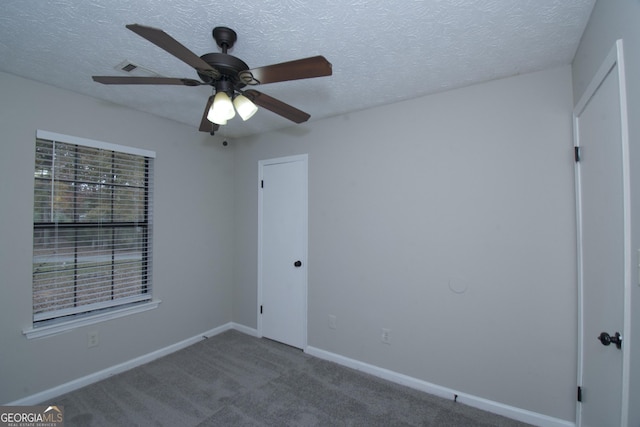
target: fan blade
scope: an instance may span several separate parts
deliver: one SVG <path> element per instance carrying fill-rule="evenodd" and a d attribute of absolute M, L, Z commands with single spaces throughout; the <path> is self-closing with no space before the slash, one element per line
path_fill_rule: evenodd
<path fill-rule="evenodd" d="M 332 74 L 332 64 L 327 61 L 323 56 L 316 56 L 303 59 L 286 62 L 242 71 L 239 74 L 240 79 L 243 83 L 251 85 L 262 84 L 293 80 L 311 78 L 315 77 L 328 76 Z"/>
<path fill-rule="evenodd" d="M 199 73 L 207 75 L 215 79 L 220 78 L 220 73 L 206 62 L 179 42 L 160 29 L 136 24 L 128 24 L 127 28 L 161 48 L 196 69 Z"/>
<path fill-rule="evenodd" d="M 210 108 L 214 100 L 214 96 L 210 96 L 208 100 L 202 117 L 200 126 L 198 131 L 205 132 L 213 132 L 219 130 L 219 125 L 211 122 L 207 119 L 207 115 Z"/>
<path fill-rule="evenodd" d="M 197 80 L 192 79 L 180 78 L 156 77 L 146 77 L 124 76 L 92 76 L 92 79 L 96 82 L 104 84 L 143 84 L 154 85 L 175 85 L 196 86 L 204 84 Z"/>
<path fill-rule="evenodd" d="M 310 117 L 310 115 L 292 106 L 260 92 L 251 89 L 243 92 L 245 96 L 257 105 L 273 112 L 296 123 L 301 123 L 307 121 Z"/>

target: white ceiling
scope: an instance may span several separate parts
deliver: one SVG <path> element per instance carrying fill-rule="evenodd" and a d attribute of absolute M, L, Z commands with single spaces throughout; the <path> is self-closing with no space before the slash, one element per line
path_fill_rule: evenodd
<path fill-rule="evenodd" d="M 107 86 L 92 82 L 91 75 L 126 75 L 114 67 L 126 60 L 165 76 L 198 78 L 194 69 L 124 27 L 134 23 L 160 28 L 197 54 L 220 51 L 211 35 L 213 26 L 228 26 L 238 33 L 238 41 L 229 53 L 242 59 L 252 68 L 322 54 L 333 64 L 333 76 L 258 86 L 258 90 L 310 113 L 311 121 L 489 80 L 570 64 L 596 0 L 249 0 L 224 2 L 215 0 L 2 0 L 0 7 L 0 70 L 182 122 L 197 129 L 211 88 L 207 86 Z M 220 129 L 223 136 L 236 137 L 296 125 L 262 108 L 253 118 L 246 122 L 237 117 Z"/>

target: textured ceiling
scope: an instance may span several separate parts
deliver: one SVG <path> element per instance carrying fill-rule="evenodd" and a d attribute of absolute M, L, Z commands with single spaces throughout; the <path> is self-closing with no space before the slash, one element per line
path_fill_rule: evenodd
<path fill-rule="evenodd" d="M 163 76 L 198 78 L 194 69 L 124 27 L 134 23 L 160 28 L 197 54 L 220 51 L 210 35 L 214 26 L 229 26 L 238 33 L 238 41 L 229 53 L 242 59 L 252 68 L 322 54 L 333 64 L 333 76 L 258 86 L 258 90 L 308 112 L 313 120 L 425 95 L 488 80 L 560 66 L 571 62 L 595 0 L 282 0 L 217 1 L 213 0 L 4 0 L 0 3 L 0 70 L 179 121 L 197 128 L 211 87 L 107 86 L 92 82 L 91 75 L 126 75 L 114 67 L 127 60 Z M 246 122 L 237 117 L 221 128 L 221 133 L 230 138 L 291 126 L 291 122 L 262 108 L 253 118 Z"/>

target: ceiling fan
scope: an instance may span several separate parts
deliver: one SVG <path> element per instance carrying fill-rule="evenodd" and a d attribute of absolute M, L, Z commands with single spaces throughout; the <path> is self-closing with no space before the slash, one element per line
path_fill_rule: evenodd
<path fill-rule="evenodd" d="M 213 134 L 230 119 L 235 116 L 234 106 L 244 121 L 257 111 L 257 105 L 296 123 L 301 123 L 309 120 L 309 114 L 279 100 L 253 89 L 244 89 L 249 86 L 332 75 L 332 65 L 322 56 L 317 56 L 250 69 L 244 61 L 227 53 L 233 46 L 237 39 L 236 31 L 226 27 L 215 27 L 212 32 L 213 37 L 223 53 L 209 53 L 198 56 L 162 30 L 137 24 L 129 24 L 127 28 L 181 60 L 195 69 L 200 80 L 185 78 L 125 76 L 92 76 L 94 81 L 104 84 L 180 85 L 189 86 L 211 85 L 215 92 L 208 100 L 201 121 L 199 130 Z"/>

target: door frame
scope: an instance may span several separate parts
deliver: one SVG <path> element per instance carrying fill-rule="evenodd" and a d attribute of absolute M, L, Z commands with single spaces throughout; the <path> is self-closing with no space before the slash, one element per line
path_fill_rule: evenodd
<path fill-rule="evenodd" d="M 579 120 L 590 101 L 612 69 L 617 66 L 617 71 L 619 82 L 620 118 L 622 153 L 623 216 L 624 256 L 623 264 L 624 271 L 623 311 L 622 382 L 621 425 L 628 424 L 630 377 L 630 352 L 629 333 L 631 325 L 631 273 L 632 269 L 631 230 L 631 207 L 629 144 L 627 98 L 623 45 L 623 41 L 619 39 L 612 48 L 582 96 L 575 106 L 573 113 L 574 147 L 580 147 Z M 583 292 L 582 211 L 580 169 L 580 163 L 578 160 L 575 164 L 575 181 L 577 236 L 578 309 L 578 385 L 581 386 L 584 367 L 583 344 L 584 340 L 583 319 Z M 582 425 L 582 405 L 579 401 L 576 406 L 576 423 L 578 427 Z"/>
<path fill-rule="evenodd" d="M 303 248 L 302 259 L 305 266 L 304 271 L 303 298 L 303 326 L 302 349 L 305 350 L 308 342 L 307 338 L 308 330 L 308 267 L 309 263 L 308 258 L 308 154 L 289 156 L 269 159 L 259 160 L 258 165 L 258 252 L 257 286 L 258 288 L 257 303 L 257 331 L 259 337 L 263 337 L 263 325 L 261 312 L 260 308 L 263 300 L 263 282 L 262 278 L 263 256 L 263 193 L 261 190 L 261 185 L 264 175 L 264 167 L 276 164 L 295 162 L 302 161 L 304 180 L 303 208 L 302 212 L 303 218 Z"/>

